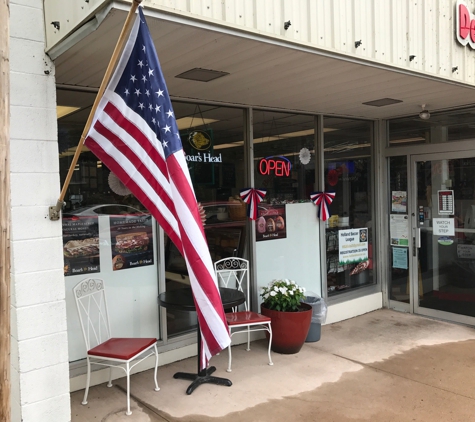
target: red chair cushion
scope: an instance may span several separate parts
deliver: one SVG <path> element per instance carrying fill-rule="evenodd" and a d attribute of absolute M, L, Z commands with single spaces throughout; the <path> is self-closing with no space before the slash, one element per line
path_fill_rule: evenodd
<path fill-rule="evenodd" d="M 156 338 L 112 338 L 93 348 L 88 351 L 89 355 L 105 357 L 124 360 L 128 360 L 135 356 L 157 342 Z"/>
<path fill-rule="evenodd" d="M 268 317 L 255 312 L 247 311 L 243 311 L 239 312 L 230 313 L 226 314 L 226 318 L 228 325 L 232 326 L 235 325 L 241 325 L 261 323 L 267 323 L 271 321 L 271 318 Z"/>

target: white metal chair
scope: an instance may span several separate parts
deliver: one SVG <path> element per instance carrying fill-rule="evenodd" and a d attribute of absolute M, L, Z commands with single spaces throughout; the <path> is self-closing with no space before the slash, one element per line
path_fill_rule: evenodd
<path fill-rule="evenodd" d="M 108 313 L 103 280 L 99 279 L 88 278 L 81 281 L 72 289 L 75 298 L 81 326 L 87 350 L 87 378 L 84 398 L 82 404 L 86 406 L 90 382 L 91 364 L 106 366 L 110 368 L 108 387 L 112 387 L 112 367 L 123 369 L 127 378 L 127 408 L 126 415 L 130 415 L 130 371 L 138 364 L 151 355 L 155 355 L 155 369 L 154 373 L 155 391 L 159 391 L 157 380 L 158 359 L 157 338 L 115 338 L 111 336 L 111 332 Z"/>
<path fill-rule="evenodd" d="M 244 310 L 240 312 L 237 308 L 233 308 L 231 313 L 225 313 L 231 338 L 234 334 L 243 333 L 247 333 L 247 351 L 250 351 L 250 333 L 256 331 L 267 331 L 269 334 L 269 340 L 268 351 L 269 365 L 273 365 L 271 357 L 272 331 L 270 318 L 255 312 L 250 311 L 249 286 L 249 262 L 245 259 L 233 257 L 229 257 L 216 261 L 214 265 L 219 287 L 233 288 L 237 289 L 245 294 Z M 227 372 L 232 372 L 231 365 L 232 360 L 231 345 L 228 346 L 228 365 Z"/>

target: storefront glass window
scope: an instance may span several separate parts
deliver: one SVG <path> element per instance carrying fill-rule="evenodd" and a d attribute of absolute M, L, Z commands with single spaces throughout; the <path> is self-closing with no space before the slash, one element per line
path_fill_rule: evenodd
<path fill-rule="evenodd" d="M 409 146 L 421 144 L 432 144 L 465 140 L 474 138 L 475 134 L 473 123 L 475 109 L 471 109 L 457 110 L 441 113 L 431 113 L 430 118 L 426 120 L 421 119 L 417 116 L 391 120 L 389 122 L 389 145 L 392 147 Z"/>
<path fill-rule="evenodd" d="M 314 126 L 314 116 L 301 115 L 255 110 L 253 114 L 254 160 L 254 167 L 255 187 L 267 190 L 265 202 L 275 204 L 291 203 L 302 201 L 309 201 L 310 195 L 314 189 L 315 175 Z"/>
<path fill-rule="evenodd" d="M 312 116 L 270 111 L 253 110 L 254 188 L 267 190 L 263 200 L 258 206 L 255 227 L 256 250 L 257 287 L 263 287 L 273 280 L 285 278 L 293 280 L 313 294 L 321 296 L 320 257 L 320 222 L 317 217 L 315 205 L 310 201 L 310 195 L 315 189 L 316 160 L 315 153 L 315 131 L 316 117 Z"/>
<path fill-rule="evenodd" d="M 206 213 L 205 231 L 212 260 L 214 262 L 222 258 L 233 256 L 248 258 L 248 252 L 245 248 L 248 229 L 245 204 L 241 200 L 239 194 L 241 189 L 245 187 L 246 174 L 244 156 L 244 113 L 242 109 L 174 102 L 173 105 L 197 200 L 201 203 Z M 189 286 L 189 280 L 185 262 L 174 245 L 166 238 L 165 245 L 165 264 L 166 290 L 174 290 Z M 169 336 L 178 335 L 195 328 L 197 323 L 195 313 L 167 310 L 167 331 Z"/>
<path fill-rule="evenodd" d="M 335 192 L 336 196 L 329 208 L 332 215 L 326 222 L 326 258 L 328 295 L 330 296 L 374 283 L 373 271 L 375 267 L 373 260 L 373 249 L 372 182 L 371 142 L 372 138 L 372 122 L 326 117 L 324 121 L 324 181 L 326 192 Z"/>
<path fill-rule="evenodd" d="M 89 276 L 105 279 L 109 296 L 115 297 L 111 304 L 111 319 L 122 322 L 121 328 L 115 331 L 116 335 L 131 336 L 159 336 L 157 295 L 159 285 L 157 276 L 163 263 L 165 268 L 165 290 L 174 290 L 190 286 L 184 259 L 166 235 L 164 246 L 158 243 L 158 229 L 155 221 L 144 207 L 103 163 L 94 156 L 85 146 L 81 152 L 65 197 L 66 204 L 63 210 L 64 268 L 67 294 L 82 279 Z M 245 205 L 239 198 L 240 189 L 245 187 L 246 172 L 244 158 L 244 113 L 242 109 L 173 102 L 175 114 L 195 193 L 206 213 L 205 232 L 213 261 L 230 256 L 246 257 L 247 222 Z M 58 132 L 60 175 L 63 185 L 96 94 L 58 90 L 58 103 L 75 107 L 65 109 L 58 107 Z M 195 329 L 197 324 L 195 313 L 167 310 L 167 336 L 175 336 Z M 82 338 L 78 335 L 74 304 L 71 297 L 68 319 L 72 361 L 82 358 L 84 349 L 76 340 Z M 159 248 L 164 248 L 165 262 L 159 263 Z M 126 314 L 130 324 L 123 321 Z"/>

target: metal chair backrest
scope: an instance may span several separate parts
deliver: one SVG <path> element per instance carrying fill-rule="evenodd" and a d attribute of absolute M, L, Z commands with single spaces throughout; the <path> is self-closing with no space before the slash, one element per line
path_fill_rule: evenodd
<path fill-rule="evenodd" d="M 228 257 L 215 262 L 214 266 L 218 282 L 218 286 L 228 288 L 233 288 L 243 292 L 245 295 L 244 307 L 247 312 L 249 309 L 249 261 L 242 258 L 232 257 Z M 233 309 L 233 313 L 237 311 L 237 309 Z"/>
<path fill-rule="evenodd" d="M 103 280 L 99 279 L 88 278 L 83 280 L 76 285 L 73 290 L 81 326 L 87 350 L 89 350 L 111 338 L 111 333 Z"/>

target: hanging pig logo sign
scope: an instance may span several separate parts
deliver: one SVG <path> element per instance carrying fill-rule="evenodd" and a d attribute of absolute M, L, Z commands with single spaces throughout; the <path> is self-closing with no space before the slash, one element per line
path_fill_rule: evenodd
<path fill-rule="evenodd" d="M 192 131 L 188 137 L 188 140 L 191 146 L 195 149 L 199 151 L 205 151 L 209 149 L 211 145 L 211 141 L 207 133 L 200 131 Z"/>

